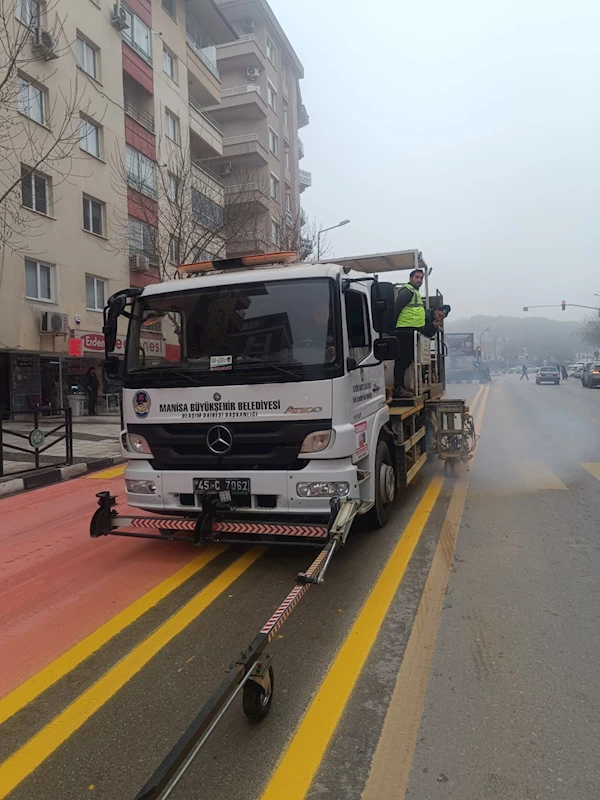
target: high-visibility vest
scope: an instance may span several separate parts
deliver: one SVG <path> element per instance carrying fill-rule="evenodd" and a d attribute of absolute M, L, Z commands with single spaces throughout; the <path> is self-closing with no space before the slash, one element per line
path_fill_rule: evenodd
<path fill-rule="evenodd" d="M 424 302 L 418 290 L 412 284 L 408 283 L 400 288 L 407 289 L 412 292 L 412 298 L 408 305 L 401 310 L 396 323 L 397 328 L 403 327 L 418 328 L 425 326 L 426 320 Z"/>

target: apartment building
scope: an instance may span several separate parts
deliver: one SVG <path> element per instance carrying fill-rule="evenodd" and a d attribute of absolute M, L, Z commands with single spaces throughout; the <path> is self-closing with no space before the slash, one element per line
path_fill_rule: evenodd
<path fill-rule="evenodd" d="M 303 67 L 290 42 L 266 0 L 217 0 L 221 10 L 237 34 L 237 38 L 220 44 L 217 49 L 217 62 L 222 88 L 220 105 L 211 106 L 208 111 L 217 121 L 222 132 L 223 154 L 211 156 L 206 162 L 225 184 L 225 202 L 252 205 L 256 216 L 240 235 L 227 242 L 227 255 L 234 256 L 250 252 L 265 252 L 281 246 L 298 247 L 300 231 L 300 193 L 311 185 L 311 173 L 299 167 L 305 152 L 298 131 L 309 122 L 298 84 L 304 75 Z"/>
<path fill-rule="evenodd" d="M 0 413 L 67 404 L 68 395 L 77 392 L 90 365 L 99 367 L 102 400 L 107 408 L 118 389 L 102 373 L 102 310 L 108 295 L 130 285 L 141 286 L 164 277 L 164 265 L 156 251 L 165 248 L 173 265 L 178 259 L 179 242 L 160 231 L 161 210 L 172 200 L 180 179 L 176 169 L 188 160 L 194 214 L 208 225 L 223 214 L 224 185 L 203 163 L 224 153 L 221 126 L 205 110 L 222 102 L 216 47 L 236 39 L 237 33 L 213 0 L 128 0 L 122 3 L 109 0 L 14 0 L 14 27 L 27 34 L 15 90 L 14 138 L 20 144 L 9 167 L 21 182 L 17 187 L 23 230 L 21 247 L 4 246 L 0 258 Z M 69 96 L 77 98 L 73 116 L 74 143 L 68 158 L 60 164 L 50 159 L 38 163 L 36 143 L 56 131 L 65 120 L 61 113 Z M 147 332 L 142 346 L 150 352 L 164 358 L 166 345 L 160 332 Z M 124 353 L 125 335 L 118 342 L 118 352 Z M 210 256 L 223 247 L 217 240 Z"/>

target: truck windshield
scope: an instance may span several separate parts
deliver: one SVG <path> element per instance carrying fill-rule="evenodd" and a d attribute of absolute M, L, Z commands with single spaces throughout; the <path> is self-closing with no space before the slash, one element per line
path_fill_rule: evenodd
<path fill-rule="evenodd" d="M 277 381 L 331 377 L 341 366 L 341 347 L 337 330 L 333 285 L 329 279 L 317 278 L 203 287 L 189 291 L 142 296 L 136 301 L 128 338 L 127 373 L 137 384 L 136 377 L 143 378 L 144 385 L 155 382 L 176 385 L 192 385 L 183 381 L 182 373 L 193 376 L 200 385 L 219 383 L 242 383 L 253 377 Z M 162 334 L 162 346 L 151 353 L 144 347 L 148 335 Z"/>

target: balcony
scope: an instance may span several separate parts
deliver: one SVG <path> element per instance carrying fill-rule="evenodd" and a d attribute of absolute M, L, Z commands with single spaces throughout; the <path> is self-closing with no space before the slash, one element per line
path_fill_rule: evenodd
<path fill-rule="evenodd" d="M 257 133 L 249 133 L 236 136 L 223 137 L 223 154 L 227 159 L 232 160 L 238 158 L 246 164 L 258 167 L 268 164 L 268 148 L 266 143 Z"/>
<path fill-rule="evenodd" d="M 189 104 L 189 115 L 190 129 L 204 144 L 208 146 L 209 157 L 223 154 L 222 129 L 216 120 L 209 114 L 190 96 L 188 100 Z"/>
<path fill-rule="evenodd" d="M 196 37 L 188 30 L 186 35 L 187 47 L 187 64 L 189 77 L 191 81 L 193 94 L 202 104 L 207 105 L 215 104 L 220 102 L 220 93 L 221 87 L 216 59 L 216 46 L 206 39 Z"/>
<path fill-rule="evenodd" d="M 264 69 L 267 63 L 267 56 L 260 43 L 254 34 L 240 35 L 239 39 L 219 45 L 217 52 L 218 63 L 228 70 L 237 69 L 245 69 L 249 67 Z"/>
<path fill-rule="evenodd" d="M 256 234 L 242 235 L 227 243 L 227 257 L 231 258 L 260 253 L 268 253 L 273 252 L 275 248 L 267 234 L 257 230 Z"/>
<path fill-rule="evenodd" d="M 154 116 L 133 99 L 129 94 L 125 93 L 124 96 L 124 113 L 130 117 L 151 133 L 155 134 L 155 127 Z"/>
<path fill-rule="evenodd" d="M 311 187 L 312 183 L 312 176 L 311 172 L 304 170 L 299 170 L 299 188 L 301 193 L 307 188 Z"/>
<path fill-rule="evenodd" d="M 221 205 L 223 204 L 225 188 L 219 177 L 208 168 L 192 157 L 191 161 L 192 167 L 192 177 L 194 186 L 210 197 Z"/>
<path fill-rule="evenodd" d="M 272 206 L 273 202 L 268 191 L 262 183 L 255 181 L 249 181 L 241 184 L 229 184 L 225 186 L 225 199 L 228 204 L 242 203 L 243 204 L 254 204 L 264 210 L 270 210 Z"/>
<path fill-rule="evenodd" d="M 207 109 L 219 119 L 225 122 L 229 120 L 238 120 L 242 118 L 253 120 L 264 120 L 267 116 L 268 107 L 265 99 L 262 95 L 259 86 L 254 84 L 247 84 L 223 89 L 221 93 L 221 104 Z"/>
<path fill-rule="evenodd" d="M 304 158 L 305 152 L 303 143 L 301 139 L 298 139 L 298 156 L 299 160 Z"/>

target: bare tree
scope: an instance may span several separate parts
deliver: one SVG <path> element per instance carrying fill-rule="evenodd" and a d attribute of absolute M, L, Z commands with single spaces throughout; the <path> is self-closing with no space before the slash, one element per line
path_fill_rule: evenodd
<path fill-rule="evenodd" d="M 112 158 L 113 185 L 116 192 L 126 195 L 133 218 L 125 229 L 114 231 L 114 246 L 121 252 L 142 252 L 157 269 L 157 278 L 162 281 L 177 277 L 176 266 L 216 257 L 225 257 L 227 250 L 238 246 L 242 249 L 264 249 L 270 233 L 265 229 L 270 192 L 255 173 L 235 170 L 224 180 L 192 157 L 188 148 L 162 144 L 157 151 L 167 153 L 167 158 L 156 163 L 133 154 L 127 156 L 124 164 L 119 154 Z"/>
<path fill-rule="evenodd" d="M 598 316 L 589 315 L 589 316 L 585 318 L 579 327 L 578 334 L 581 340 L 588 345 L 600 349 L 600 317 Z"/>
<path fill-rule="evenodd" d="M 277 222 L 280 232 L 280 246 L 283 251 L 297 252 L 301 261 L 309 261 L 316 258 L 317 249 L 320 249 L 320 256 L 324 257 L 331 249 L 330 243 L 327 239 L 326 234 L 320 233 L 320 229 L 314 220 L 310 221 L 301 207 L 295 214 L 287 210 L 278 214 Z M 320 248 L 317 247 L 320 236 Z"/>
<path fill-rule="evenodd" d="M 49 37 L 41 38 L 40 5 L 30 0 L 0 0 L 0 248 L 15 252 L 31 252 L 31 243 L 40 222 L 22 208 L 28 199 L 23 193 L 38 172 L 51 174 L 55 192 L 59 185 L 73 174 L 73 161 L 80 139 L 81 113 L 85 114 L 88 104 L 85 97 L 85 89 L 80 89 L 77 79 L 59 87 L 50 100 L 44 87 L 57 71 L 49 71 L 47 63 L 63 57 L 73 58 L 71 46 L 65 39 L 63 23 L 55 11 L 56 4 L 48 3 L 43 11 L 47 20 L 55 20 Z"/>

